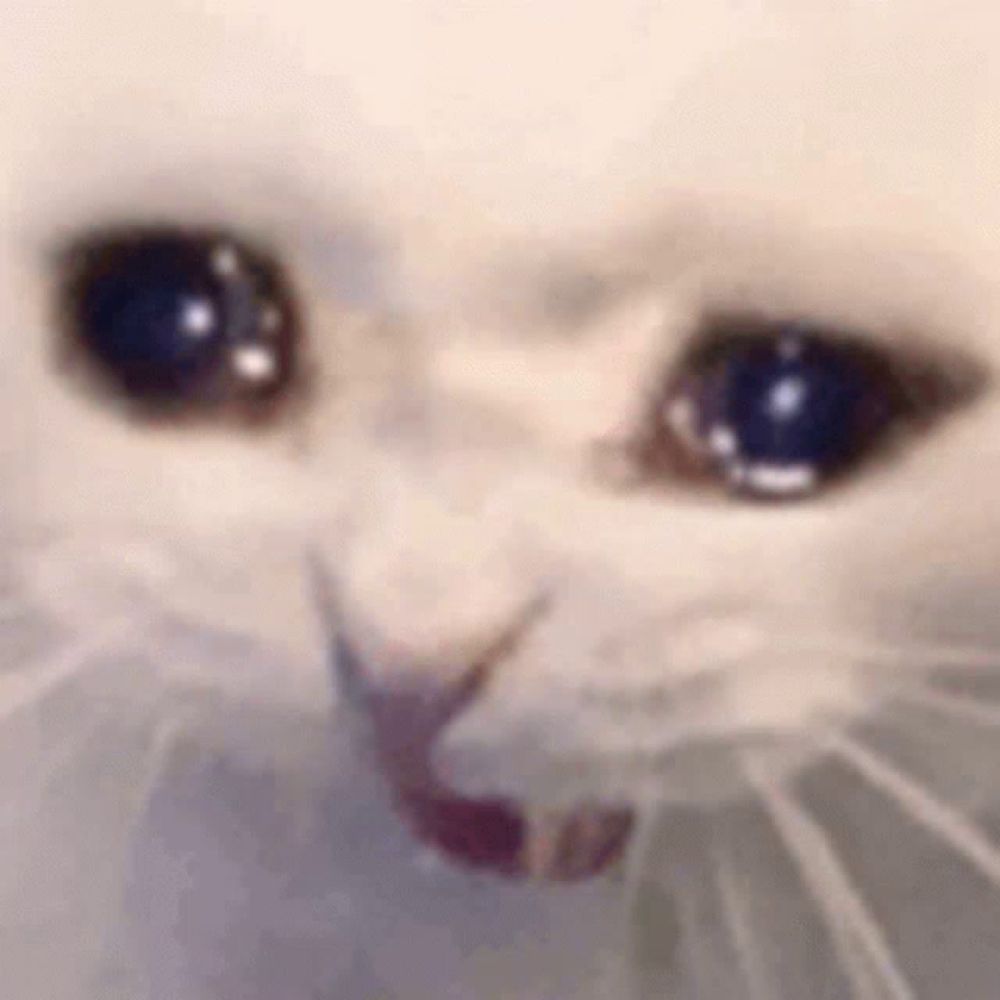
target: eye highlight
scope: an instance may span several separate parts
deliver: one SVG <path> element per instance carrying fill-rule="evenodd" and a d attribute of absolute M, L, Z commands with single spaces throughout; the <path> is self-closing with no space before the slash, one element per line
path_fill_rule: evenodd
<path fill-rule="evenodd" d="M 711 476 L 735 494 L 763 499 L 790 499 L 807 496 L 849 471 L 905 424 L 916 426 L 968 395 L 975 381 L 970 369 L 961 373 L 923 358 L 892 356 L 855 336 L 800 322 L 775 322 L 745 317 L 730 317 L 710 323 L 708 330 L 680 360 L 656 402 L 652 433 L 644 451 L 654 466 Z"/>
<path fill-rule="evenodd" d="M 259 415 L 289 390 L 296 374 L 299 333 L 289 285 L 275 263 L 263 253 L 224 233 L 157 227 L 108 231 L 92 234 L 69 248 L 62 259 L 60 307 L 64 325 L 64 358 L 73 366 L 82 368 L 147 414 L 238 412 L 245 416 Z"/>

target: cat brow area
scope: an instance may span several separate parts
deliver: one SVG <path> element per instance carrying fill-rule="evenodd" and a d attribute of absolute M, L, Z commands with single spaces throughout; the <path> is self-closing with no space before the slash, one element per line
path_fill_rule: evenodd
<path fill-rule="evenodd" d="M 515 338 L 571 338 L 598 324 L 601 316 L 632 300 L 647 298 L 678 306 L 685 315 L 752 314 L 766 319 L 798 320 L 847 331 L 880 347 L 923 351 L 927 344 L 973 358 L 989 356 L 990 332 L 982 305 L 997 293 L 971 263 L 943 248 L 925 245 L 892 232 L 866 231 L 829 232 L 798 218 L 735 203 L 708 210 L 695 201 L 695 207 L 650 212 L 639 218 L 624 219 L 619 227 L 562 240 L 547 246 L 509 247 L 476 278 L 476 290 L 468 299 L 488 317 L 503 317 Z"/>

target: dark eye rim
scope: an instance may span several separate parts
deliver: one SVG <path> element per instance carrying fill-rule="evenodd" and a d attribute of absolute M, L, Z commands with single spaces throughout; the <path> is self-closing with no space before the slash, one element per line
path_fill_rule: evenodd
<path fill-rule="evenodd" d="M 52 255 L 51 268 L 54 274 L 52 361 L 61 374 L 100 405 L 114 405 L 128 417 L 149 425 L 226 424 L 250 430 L 266 429 L 300 408 L 310 395 L 314 378 L 306 353 L 304 312 L 289 271 L 263 241 L 226 227 L 155 219 L 136 221 L 117 221 L 89 227 L 63 242 Z M 237 253 L 240 268 L 237 280 L 259 309 L 275 306 L 280 325 L 268 342 L 274 345 L 280 373 L 270 385 L 241 389 L 229 368 L 201 382 L 189 394 L 144 397 L 126 392 L 108 368 L 94 357 L 82 331 L 77 306 L 82 290 L 94 277 L 143 244 L 162 240 L 183 241 L 193 254 L 204 253 L 209 268 L 212 254 L 224 249 Z"/>
<path fill-rule="evenodd" d="M 713 490 L 732 499 L 769 504 L 802 502 L 845 486 L 870 463 L 905 452 L 910 441 L 932 430 L 946 417 L 975 403 L 990 381 L 990 372 L 981 361 L 957 349 L 943 350 L 918 333 L 898 330 L 878 339 L 856 327 L 786 315 L 772 316 L 750 311 L 719 311 L 706 314 L 670 365 L 649 390 L 642 420 L 627 448 L 634 471 L 630 484 L 640 487 L 661 487 L 673 483 L 692 490 Z M 814 489 L 785 496 L 738 488 L 724 481 L 717 465 L 679 436 L 663 417 L 669 406 L 686 395 L 692 382 L 721 362 L 733 351 L 774 342 L 790 334 L 813 339 L 845 356 L 882 392 L 889 411 L 887 421 L 843 461 L 825 472 Z"/>

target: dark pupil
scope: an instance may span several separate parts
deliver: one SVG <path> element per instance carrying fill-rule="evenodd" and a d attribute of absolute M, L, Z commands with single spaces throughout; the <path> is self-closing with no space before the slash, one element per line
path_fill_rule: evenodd
<path fill-rule="evenodd" d="M 735 437 L 738 456 L 749 462 L 780 466 L 805 465 L 824 468 L 846 457 L 856 442 L 861 408 L 868 390 L 864 373 L 838 350 L 809 340 L 787 340 L 756 347 L 725 363 L 720 397 L 720 421 Z"/>
<path fill-rule="evenodd" d="M 172 393 L 182 391 L 217 361 L 224 342 L 223 295 L 203 253 L 180 240 L 163 239 L 121 249 L 86 284 L 79 303 L 81 332 L 93 354 L 132 391 Z"/>

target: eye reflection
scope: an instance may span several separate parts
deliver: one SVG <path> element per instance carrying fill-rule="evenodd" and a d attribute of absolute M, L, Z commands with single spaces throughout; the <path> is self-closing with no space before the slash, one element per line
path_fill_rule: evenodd
<path fill-rule="evenodd" d="M 848 472 L 908 423 L 912 427 L 967 395 L 977 380 L 937 362 L 890 354 L 857 336 L 796 321 L 772 321 L 749 317 L 728 317 L 714 321 L 675 366 L 655 402 L 651 431 L 644 443 L 644 460 L 658 472 L 677 472 L 713 478 L 733 494 L 764 499 L 804 498 Z"/>
<path fill-rule="evenodd" d="M 262 415 L 269 404 L 288 393 L 298 372 L 299 332 L 290 286 L 275 261 L 230 234 L 164 226 L 115 229 L 88 234 L 68 249 L 62 258 L 60 307 L 63 324 L 63 357 L 71 368 L 84 372 L 146 414 L 205 415 L 236 411 L 245 416 Z"/>

